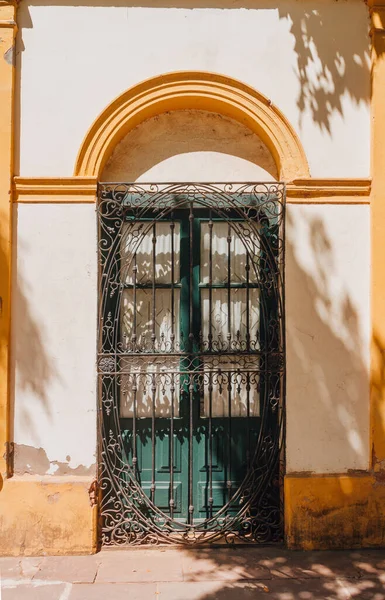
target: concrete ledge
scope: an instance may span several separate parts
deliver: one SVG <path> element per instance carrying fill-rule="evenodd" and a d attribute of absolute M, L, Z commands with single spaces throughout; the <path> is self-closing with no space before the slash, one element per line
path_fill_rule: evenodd
<path fill-rule="evenodd" d="M 93 479 L 88 477 L 65 476 L 61 477 L 47 476 L 42 477 L 28 476 L 15 476 L 0 483 L 0 555 L 7 556 L 33 555 L 37 556 L 47 554 L 53 555 L 90 554 L 96 552 L 97 532 L 97 506 L 91 508 L 88 491 Z"/>
<path fill-rule="evenodd" d="M 385 483 L 381 472 L 373 474 L 364 472 L 344 475 L 330 475 L 296 474 L 285 476 L 285 534 L 287 546 L 293 549 L 313 550 L 318 549 L 343 549 L 363 547 L 375 547 L 385 545 Z"/>

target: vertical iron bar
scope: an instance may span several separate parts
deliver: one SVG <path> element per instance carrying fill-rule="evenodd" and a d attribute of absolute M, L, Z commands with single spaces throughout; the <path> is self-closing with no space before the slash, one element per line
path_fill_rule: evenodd
<path fill-rule="evenodd" d="M 193 499 L 193 408 L 194 386 L 193 372 L 192 371 L 193 366 L 191 364 L 189 378 L 189 506 L 188 510 L 189 514 L 189 524 L 193 526 L 193 514 L 194 510 Z M 189 340 L 190 352 L 193 352 L 194 348 L 193 317 L 193 228 L 194 222 L 193 207 L 193 203 L 190 201 L 189 222 L 189 238 L 190 244 L 189 251 L 190 270 L 189 274 L 190 278 L 189 285 L 189 298 L 190 302 L 189 321 Z"/>
<path fill-rule="evenodd" d="M 156 225 L 154 222 L 153 227 L 153 232 L 152 243 L 153 247 L 152 256 L 152 266 L 153 270 L 152 275 L 152 332 L 151 336 L 152 346 L 152 350 L 155 351 L 156 347 L 156 327 L 155 323 L 156 313 L 156 308 L 155 304 L 156 300 L 156 289 L 155 285 L 156 269 Z"/>
<path fill-rule="evenodd" d="M 189 379 L 189 442 L 189 509 L 188 507 L 189 515 L 189 524 L 193 526 L 193 514 L 194 510 L 193 499 L 193 403 L 194 381 L 194 374 L 190 370 Z"/>
<path fill-rule="evenodd" d="M 228 373 L 228 478 L 227 482 L 228 494 L 228 500 L 230 501 L 231 497 L 231 493 L 232 481 L 231 482 L 232 474 L 232 421 L 231 423 L 232 415 L 232 408 L 231 404 L 232 400 L 231 389 L 231 376 L 232 374 L 230 370 Z"/>
<path fill-rule="evenodd" d="M 175 374 L 173 371 L 171 382 L 171 410 L 170 433 L 170 445 L 169 449 L 170 465 L 170 495 L 169 499 L 170 513 L 172 519 L 174 515 L 174 404 L 175 382 Z"/>
<path fill-rule="evenodd" d="M 227 349 L 230 350 L 231 346 L 231 308 L 230 304 L 231 300 L 231 226 L 229 223 L 228 228 L 227 244 L 228 246 L 228 267 L 227 290 L 227 295 L 228 317 L 228 331 L 227 335 L 228 343 Z"/>
<path fill-rule="evenodd" d="M 193 205 L 190 201 L 189 224 L 189 279 L 190 277 L 189 286 L 189 348 L 190 352 L 193 352 L 194 339 L 193 324 L 193 221 L 194 217 L 193 212 Z"/>
<path fill-rule="evenodd" d="M 213 448 L 212 431 L 212 397 L 213 387 L 212 372 L 210 369 L 209 376 L 209 496 L 208 500 L 209 508 L 209 518 L 212 518 L 213 512 L 213 483 L 212 470 L 213 466 L 212 461 Z"/>
<path fill-rule="evenodd" d="M 213 227 L 212 214 L 210 209 L 210 219 L 208 224 L 209 228 L 209 322 L 208 327 L 209 331 L 208 336 L 208 347 L 209 351 L 212 351 L 213 345 L 212 319 L 212 287 L 213 283 L 212 262 L 212 256 L 213 234 Z"/>
<path fill-rule="evenodd" d="M 247 444 L 246 455 L 248 469 L 250 466 L 250 374 L 248 370 L 247 375 L 246 389 L 247 397 Z"/>
<path fill-rule="evenodd" d="M 172 519 L 174 515 L 174 403 L 175 381 L 175 372 L 172 373 L 171 388 L 171 409 L 170 432 L 169 461 L 170 459 L 170 494 L 169 498 L 170 514 Z M 174 323 L 175 319 L 174 292 L 175 275 L 174 270 L 175 270 L 174 259 L 174 237 L 175 223 L 173 219 L 173 213 L 172 216 L 172 222 L 170 223 L 171 237 L 171 351 L 173 352 L 175 348 L 175 334 Z"/>
<path fill-rule="evenodd" d="M 133 276 L 133 286 L 134 302 L 133 319 L 133 323 L 132 344 L 133 348 L 131 349 L 134 351 L 136 350 L 137 336 L 137 309 L 136 311 L 137 303 L 137 256 L 136 251 L 134 255 Z"/>
<path fill-rule="evenodd" d="M 173 352 L 175 349 L 175 304 L 174 306 L 175 298 L 175 292 L 174 288 L 175 278 L 174 252 L 174 237 L 175 223 L 173 219 L 173 214 L 172 216 L 172 222 L 170 223 L 171 237 L 171 351 Z"/>
<path fill-rule="evenodd" d="M 250 286 L 249 288 L 250 282 L 250 269 L 249 254 L 246 248 L 246 264 L 245 268 L 246 272 L 246 351 L 249 352 L 250 350 Z"/>
<path fill-rule="evenodd" d="M 133 456 L 133 466 L 134 474 L 137 475 L 137 458 L 136 435 L 136 428 L 137 406 L 137 376 L 138 375 L 134 374 L 133 389 L 134 396 L 133 401 Z"/>
<path fill-rule="evenodd" d="M 231 490 L 232 484 L 231 480 L 232 474 L 232 434 L 231 411 L 231 404 L 232 400 L 231 395 L 231 370 L 228 373 L 228 480 L 227 480 L 228 496 L 229 502 L 231 498 Z M 228 340 L 228 352 L 231 348 L 231 329 L 232 325 L 231 320 L 231 226 L 229 222 L 228 227 L 227 245 L 228 243 L 228 267 L 227 290 L 228 320 L 228 332 L 227 336 Z"/>
<path fill-rule="evenodd" d="M 152 471 L 151 494 L 151 500 L 154 504 L 155 496 L 155 445 L 156 441 L 155 434 L 155 414 L 156 392 L 156 387 L 155 372 L 152 375 L 152 425 L 151 429 L 152 461 Z"/>

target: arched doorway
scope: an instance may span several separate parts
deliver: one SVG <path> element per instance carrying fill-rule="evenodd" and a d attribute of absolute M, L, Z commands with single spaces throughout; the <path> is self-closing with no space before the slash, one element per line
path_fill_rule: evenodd
<path fill-rule="evenodd" d="M 307 174 L 307 166 L 301 146 L 287 121 L 266 99 L 241 83 L 211 74 L 172 74 L 140 84 L 112 103 L 92 126 L 77 160 L 76 174 L 104 176 L 108 173 L 117 173 L 118 183 L 99 183 L 100 326 L 98 371 L 101 406 L 101 491 L 102 540 L 104 544 L 175 543 L 226 541 L 271 542 L 282 538 L 282 456 L 284 368 L 283 283 L 285 184 L 273 181 L 280 175 L 289 179 Z M 141 168 L 125 179 L 111 164 L 139 123 L 147 123 L 168 111 L 203 111 L 233 119 L 253 133 L 273 159 L 266 167 L 268 183 L 234 184 L 227 176 L 225 184 L 183 183 L 179 171 L 174 184 L 141 184 L 146 172 Z"/>

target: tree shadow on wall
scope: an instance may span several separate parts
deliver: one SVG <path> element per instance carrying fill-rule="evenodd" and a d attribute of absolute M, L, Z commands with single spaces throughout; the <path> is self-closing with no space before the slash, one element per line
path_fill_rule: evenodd
<path fill-rule="evenodd" d="M 290 3 L 279 4 L 279 17 L 291 23 L 290 32 L 295 40 L 294 50 L 297 62 L 297 76 L 301 87 L 297 102 L 301 118 L 308 109 L 314 123 L 330 133 L 331 120 L 334 114 L 344 115 L 343 98 L 346 93 L 355 104 L 369 103 L 370 93 L 369 73 L 370 69 L 369 42 L 369 23 L 365 16 L 366 7 L 357 5 L 353 17 L 349 18 L 346 13 L 346 8 L 352 4 L 336 3 L 328 7 L 322 2 Z"/>
<path fill-rule="evenodd" d="M 178 3 L 173 0 L 114 0 L 110 2 L 106 0 L 82 0 L 72 4 L 77 6 L 100 7 L 109 6 L 129 8 L 133 7 L 183 9 L 242 9 L 266 11 L 277 11 L 280 21 L 287 21 L 287 31 L 293 36 L 295 59 L 293 66 L 299 83 L 299 90 L 297 101 L 301 121 L 307 114 L 323 131 L 331 132 L 331 122 L 335 115 L 345 116 L 344 99 L 346 95 L 355 104 L 367 104 L 370 98 L 369 13 L 364 3 L 344 2 L 326 3 L 322 0 L 310 0 L 304 3 L 293 0 L 283 0 L 274 6 L 265 0 L 182 0 Z M 23 52 L 22 29 L 33 27 L 33 21 L 28 7 L 46 4 L 44 0 L 34 0 L 30 2 L 23 2 L 19 9 L 19 32 L 18 53 Z M 239 41 L 243 31 L 235 31 L 234 36 L 226 40 L 226 46 L 233 45 L 235 57 L 239 49 Z M 50 6 L 72 5 L 63 0 L 51 0 Z M 260 57 L 250 56 L 250 65 L 258 64 Z M 272 73 L 272 77 L 281 77 L 277 62 L 277 73 Z M 264 53 L 264 60 L 270 56 L 268 48 Z M 124 14 L 129 29 L 129 13 Z M 200 36 L 198 27 L 196 34 L 197 44 Z M 279 29 L 282 33 L 282 39 L 286 35 L 286 31 Z M 130 61 L 133 56 L 127 56 L 125 60 Z M 279 42 L 272 39 L 272 46 Z M 150 39 L 143 43 L 152 43 Z M 254 34 L 258 37 L 258 29 Z M 278 53 L 277 61 L 281 60 Z M 119 57 L 124 62 L 124 56 Z"/>
<path fill-rule="evenodd" d="M 59 376 L 53 357 L 48 355 L 44 340 L 45 323 L 31 310 L 30 299 L 32 292 L 31 287 L 21 269 L 18 254 L 22 254 L 21 262 L 28 258 L 28 248 L 17 242 L 17 211 L 15 207 L 13 215 L 13 232 L 11 290 L 12 295 L 11 310 L 10 382 L 10 399 L 9 438 L 12 443 L 14 439 L 14 430 L 15 410 L 17 411 L 19 426 L 36 442 L 36 449 L 39 445 L 38 414 L 40 410 L 50 420 L 52 413 L 52 409 L 49 402 L 48 389 Z M 0 243 L 0 264 L 7 265 L 7 256 L 4 243 Z M 12 475 L 14 464 L 9 464 L 9 475 Z M 3 338 L 0 342 L 4 348 L 7 342 Z M 19 398 L 15 398 L 17 388 Z"/>

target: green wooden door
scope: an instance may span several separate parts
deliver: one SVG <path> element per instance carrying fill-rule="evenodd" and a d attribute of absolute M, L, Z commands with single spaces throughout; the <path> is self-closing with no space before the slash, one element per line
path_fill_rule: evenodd
<path fill-rule="evenodd" d="M 136 282 L 127 285 L 133 299 L 128 301 L 131 311 L 123 304 L 123 324 L 129 320 L 126 338 L 133 339 L 133 313 L 143 310 L 145 315 L 136 316 L 135 334 L 140 354 L 148 360 L 142 392 L 136 399 L 136 418 L 121 416 L 121 426 L 129 464 L 135 462 L 137 479 L 148 498 L 160 509 L 178 520 L 196 523 L 209 518 L 228 503 L 226 514 L 237 512 L 240 501 L 230 502 L 245 476 L 260 428 L 259 399 L 255 382 L 247 382 L 238 365 L 237 354 L 242 346 L 250 355 L 250 342 L 256 349 L 259 326 L 259 294 L 255 276 L 251 282 L 247 254 L 230 222 L 214 216 L 203 210 L 190 211 L 186 209 L 173 212 L 173 219 L 162 219 L 150 226 L 136 252 Z M 161 400 L 170 390 L 162 392 L 162 382 L 158 376 L 161 369 L 151 368 L 159 350 L 162 360 L 178 373 L 172 410 L 169 402 Z M 200 374 L 211 362 L 215 371 L 208 371 L 205 382 Z M 171 336 L 177 353 L 170 361 Z M 246 385 L 242 398 L 236 383 Z M 164 350 L 154 343 L 163 338 Z M 146 222 L 138 222 L 138 227 L 146 228 Z M 222 363 L 222 375 L 217 369 Z M 143 415 L 147 407 L 150 414 Z M 246 337 L 250 337 L 247 349 Z M 148 298 L 141 302 L 140 296 Z"/>

